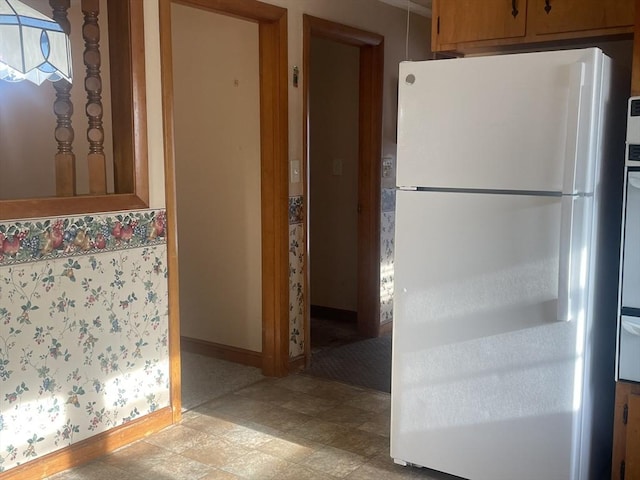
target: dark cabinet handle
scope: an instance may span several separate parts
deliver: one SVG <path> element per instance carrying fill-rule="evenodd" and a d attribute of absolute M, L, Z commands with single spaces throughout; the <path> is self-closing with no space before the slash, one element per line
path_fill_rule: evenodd
<path fill-rule="evenodd" d="M 552 8 L 550 4 L 550 0 L 545 0 L 545 5 L 544 9 L 547 14 L 549 14 Z"/>
<path fill-rule="evenodd" d="M 511 12 L 514 19 L 516 18 L 519 12 L 517 8 L 517 0 L 512 0 L 512 12 Z"/>

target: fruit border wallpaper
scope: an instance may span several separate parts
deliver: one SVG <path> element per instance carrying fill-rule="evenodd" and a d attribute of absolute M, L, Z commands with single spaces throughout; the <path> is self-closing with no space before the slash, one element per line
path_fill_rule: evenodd
<path fill-rule="evenodd" d="M 20 222 L 0 223 L 0 472 L 100 433 L 169 405 L 168 320 L 165 211 L 147 211 L 116 214 L 54 218 Z"/>
<path fill-rule="evenodd" d="M 138 211 L 106 216 L 97 216 L 68 217 L 0 224 L 0 266 L 52 258 L 80 255 L 160 243 L 164 243 L 166 223 L 166 213 L 162 211 Z"/>
<path fill-rule="evenodd" d="M 57 217 L 24 221 L 0 222 L 0 472 L 68 446 L 169 405 L 168 302 L 166 231 L 166 214 L 164 210 L 139 211 L 83 216 Z M 290 358 L 304 354 L 303 269 L 305 259 L 303 197 L 289 197 L 289 288 Z M 382 320 L 391 320 L 393 269 L 393 192 L 383 192 L 381 272 Z"/>

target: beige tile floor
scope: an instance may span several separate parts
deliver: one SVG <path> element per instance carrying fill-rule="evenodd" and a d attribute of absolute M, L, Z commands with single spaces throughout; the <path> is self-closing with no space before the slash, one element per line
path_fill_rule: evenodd
<path fill-rule="evenodd" d="M 86 465 L 51 476 L 49 480 L 166 480 L 173 479 L 196 480 L 231 479 L 324 480 L 340 478 L 352 480 L 395 479 L 442 479 L 453 478 L 428 470 L 394 465 L 389 456 L 390 395 L 300 374 L 278 379 L 265 378 L 209 401 L 184 413 L 180 423 Z"/>

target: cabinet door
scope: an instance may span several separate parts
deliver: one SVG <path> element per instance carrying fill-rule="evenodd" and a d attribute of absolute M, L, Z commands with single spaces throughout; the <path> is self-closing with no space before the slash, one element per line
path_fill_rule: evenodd
<path fill-rule="evenodd" d="M 455 44 L 461 42 L 521 37 L 525 35 L 526 8 L 527 0 L 434 0 L 433 10 L 436 21 L 436 30 L 434 36 L 435 50 L 439 45 Z"/>
<path fill-rule="evenodd" d="M 529 11 L 529 31 L 536 34 L 548 34 L 606 29 L 629 26 L 634 25 L 634 0 L 530 0 Z"/>
<path fill-rule="evenodd" d="M 640 480 L 640 395 L 629 395 L 627 425 L 626 451 L 625 460 L 626 465 L 625 472 L 625 480 Z"/>

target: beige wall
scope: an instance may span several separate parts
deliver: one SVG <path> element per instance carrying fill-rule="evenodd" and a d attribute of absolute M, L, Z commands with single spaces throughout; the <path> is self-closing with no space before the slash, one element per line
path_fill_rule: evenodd
<path fill-rule="evenodd" d="M 345 310 L 357 311 L 357 251 L 358 139 L 359 48 L 314 36 L 311 43 L 310 90 L 310 134 L 309 151 L 310 177 L 309 194 L 310 288 L 311 304 Z"/>
<path fill-rule="evenodd" d="M 181 333 L 185 336 L 255 351 L 262 350 L 261 285 L 260 152 L 258 24 L 175 4 L 172 8 L 173 47 L 175 150 L 180 258 L 180 289 Z"/>
<path fill-rule="evenodd" d="M 406 56 L 406 11 L 374 0 L 268 0 L 264 2 L 287 8 L 289 49 L 289 72 L 297 65 L 301 70 L 300 81 L 306 73 L 302 69 L 303 14 L 311 15 L 383 35 L 385 39 L 385 64 L 383 114 L 383 155 L 390 154 L 395 158 L 396 146 L 397 75 L 399 62 L 408 59 L 421 61 L 430 57 L 430 19 L 412 13 L 409 40 L 409 57 Z M 301 88 L 289 87 L 289 145 L 290 161 L 301 160 L 303 145 L 302 127 L 303 97 Z M 302 182 L 290 184 L 290 195 L 302 195 Z"/>
<path fill-rule="evenodd" d="M 409 41 L 409 57 L 406 56 L 406 11 L 372 0 L 268 0 L 269 3 L 287 8 L 289 72 L 289 161 L 301 161 L 303 157 L 302 127 L 303 123 L 303 99 L 302 88 L 294 88 L 291 82 L 291 73 L 295 65 L 299 67 L 301 83 L 306 73 L 302 68 L 302 47 L 303 17 L 304 13 L 385 35 L 385 64 L 383 114 L 383 154 L 395 156 L 396 148 L 397 72 L 399 62 L 406 59 L 419 60 L 429 58 L 430 20 L 412 13 Z M 161 95 L 158 4 L 157 0 L 144 0 L 147 83 L 147 110 L 149 150 L 150 204 L 151 208 L 162 208 L 165 204 L 163 149 L 162 101 Z M 250 349 L 260 350 L 256 341 L 250 340 L 242 326 L 233 334 L 244 339 L 238 345 L 257 344 Z M 289 196 L 301 195 L 303 191 L 302 181 L 290 184 Z M 212 152 L 217 149 L 210 141 L 211 130 L 204 137 L 196 142 L 208 144 L 207 151 Z M 180 265 L 184 269 L 182 258 L 188 248 L 182 236 L 179 247 Z M 185 324 L 182 318 L 182 335 L 200 335 Z M 394 180 L 390 177 L 383 179 L 383 186 L 393 186 Z M 226 177 L 227 183 L 234 183 L 236 178 Z M 224 205 L 228 208 L 233 203 L 227 201 Z M 204 203 L 202 209 L 211 208 Z M 216 112 L 211 110 L 210 115 L 215 116 Z M 180 302 L 185 302 L 183 293 Z"/>
<path fill-rule="evenodd" d="M 300 70 L 300 82 L 305 74 L 302 68 L 303 13 L 312 15 L 377 33 L 385 36 L 385 64 L 383 122 L 383 154 L 395 156 L 398 62 L 408 59 L 422 60 L 430 58 L 430 19 L 411 13 L 408 56 L 406 54 L 406 11 L 374 0 L 268 0 L 264 2 L 287 8 L 289 72 L 297 65 Z M 164 205 L 164 177 L 162 169 L 162 129 L 158 13 L 158 4 L 156 0 L 144 0 L 147 81 L 148 121 L 150 168 L 150 198 L 152 207 L 158 208 Z M 289 83 L 289 161 L 302 161 L 303 147 L 302 127 L 303 105 L 302 88 L 295 88 Z M 301 195 L 303 191 L 302 182 L 290 184 L 289 195 Z M 387 180 L 390 187 L 394 180 Z"/>
<path fill-rule="evenodd" d="M 15 199 L 35 197 L 55 196 L 55 169 L 54 156 L 57 150 L 54 134 L 56 119 L 52 109 L 56 91 L 49 80 L 38 86 L 27 81 L 12 84 L 0 80 L 0 143 L 2 150 L 0 157 L 0 199 Z M 86 139 L 87 119 L 85 114 L 86 94 L 83 83 L 85 69 L 83 61 L 84 43 L 81 30 L 83 19 L 79 0 L 72 0 L 69 16 L 72 25 L 71 38 L 73 62 L 73 84 L 71 92 L 74 109 L 72 124 L 75 131 L 73 150 L 76 156 L 78 194 L 89 193 L 87 158 L 89 145 Z M 105 134 L 105 153 L 108 158 L 112 158 L 109 64 L 108 32 L 107 27 L 106 0 L 100 0 L 101 13 L 100 18 L 101 33 L 100 48 L 102 56 L 101 74 L 103 81 L 102 99 L 104 112 L 103 123 Z M 51 11 L 47 3 L 40 0 L 23 0 L 24 3 L 51 17 Z M 112 162 L 108 162 L 108 189 L 113 192 L 113 171 Z"/>
<path fill-rule="evenodd" d="M 404 15 L 402 11 L 370 0 L 283 0 L 278 3 L 289 8 L 289 67 L 302 66 L 302 11 L 315 15 L 380 33 L 387 37 L 385 47 L 386 61 L 384 119 L 385 125 L 385 152 L 395 151 L 395 100 L 397 63 L 404 55 Z M 148 151 L 150 187 L 150 208 L 159 209 L 165 206 L 162 104 L 161 66 L 160 61 L 158 0 L 144 0 L 145 43 Z M 290 160 L 302 159 L 302 89 L 289 86 Z M 242 209 L 230 202 L 217 203 L 207 200 L 198 204 L 202 213 L 225 211 L 243 213 Z M 124 258 L 120 253 L 116 255 L 119 259 L 128 258 L 127 266 L 133 268 L 132 275 L 147 274 L 147 270 L 136 270 L 136 266 L 148 258 L 146 254 L 136 254 L 133 248 Z M 146 359 L 155 361 L 166 354 L 166 339 L 164 327 L 159 330 L 154 358 L 145 353 Z M 216 151 L 217 146 L 211 137 L 213 131 L 208 131 L 197 139 L 197 144 L 206 144 L 205 155 Z M 260 340 L 254 341 L 253 333 L 243 331 L 241 326 L 236 333 L 243 339 L 237 343 L 259 351 L 253 344 L 259 344 Z M 146 399 L 150 404 L 158 401 L 158 385 L 166 382 L 167 370 L 159 370 L 158 384 Z M 158 285 L 152 287 L 159 299 L 166 298 L 166 281 L 159 280 Z M 218 176 L 236 187 L 237 174 L 223 170 Z M 207 256 L 215 249 L 205 238 L 201 243 Z M 162 389 L 161 407 L 168 402 L 168 389 L 165 383 Z M 96 271 L 94 279 L 99 282 L 104 281 L 108 283 L 110 277 Z M 302 184 L 294 184 L 290 191 L 291 196 L 302 193 Z M 180 256 L 191 253 L 185 239 L 180 246 Z M 166 305 L 161 304 L 158 310 L 158 318 L 165 322 Z M 7 157 L 7 146 L 1 142 L 0 162 Z M 35 183 L 35 167 L 29 167 L 29 183 Z M 88 306 L 79 305 L 78 316 L 86 315 Z M 428 28 L 423 33 L 420 42 L 425 45 L 428 41 Z M 107 286 L 106 296 L 111 298 L 118 293 Z M 68 292 L 74 292 L 81 287 L 79 283 L 70 285 Z M 95 377 L 101 381 L 112 379 L 111 375 Z M 86 256 L 78 256 L 78 262 L 82 263 L 89 260 Z M 53 290 L 50 295 L 64 294 L 64 290 Z M 93 271 L 94 267 L 87 264 L 82 270 Z M 157 252 L 164 257 L 165 251 L 163 246 Z M 209 109 L 208 114 L 213 117 L 219 114 Z M 0 177 L 5 175 L 4 169 L 0 164 Z M 34 142 L 30 136 L 21 142 Z M 233 45 L 227 44 L 224 51 L 229 51 Z M 240 81 L 239 88 L 246 86 L 246 82 Z M 247 117 L 257 119 L 255 112 Z M 207 51 L 199 50 L 200 58 Z M 418 32 L 420 28 L 414 27 L 411 32 Z M 22 414 L 19 420 L 28 421 Z M 186 330 L 182 324 L 183 333 L 190 334 Z M 80 416 L 85 420 L 89 420 L 89 416 Z M 150 212 L 146 211 L 139 214 L 144 216 Z M 148 410 L 140 410 L 146 416 Z M 252 128 L 249 121 L 246 128 Z M 43 141 L 44 135 L 36 141 Z M 252 278 L 260 278 L 254 274 Z"/>
<path fill-rule="evenodd" d="M 149 208 L 162 208 L 166 206 L 165 192 L 163 103 L 161 77 L 161 62 L 159 20 L 159 6 L 157 0 L 144 0 L 144 33 L 145 53 L 147 126 L 149 185 Z"/>

